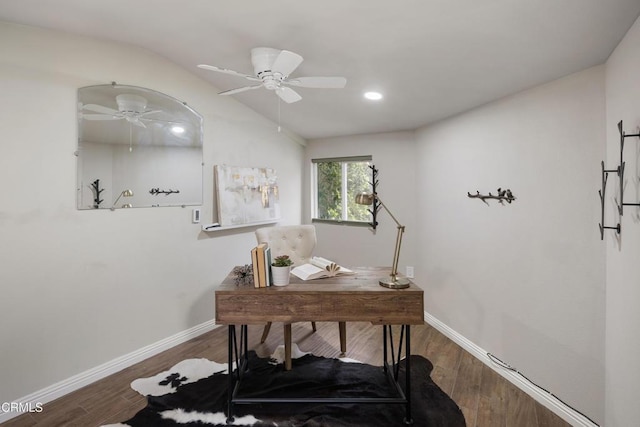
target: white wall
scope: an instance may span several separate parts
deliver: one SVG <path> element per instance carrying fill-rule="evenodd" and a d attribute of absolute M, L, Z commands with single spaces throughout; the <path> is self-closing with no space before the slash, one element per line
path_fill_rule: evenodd
<path fill-rule="evenodd" d="M 604 317 L 605 245 L 601 242 L 598 229 L 599 209 L 597 190 L 600 185 L 600 162 L 604 155 L 604 66 L 599 66 L 506 98 L 417 131 L 417 185 L 423 197 L 416 206 L 420 216 L 417 269 L 425 287 L 425 310 L 477 345 L 494 354 L 596 421 L 604 420 Z M 467 197 L 467 192 L 495 193 L 498 187 L 511 189 L 517 198 L 512 204 L 499 205 L 495 200 L 485 203 Z"/>
<path fill-rule="evenodd" d="M 614 232 L 607 232 L 604 244 L 607 250 L 606 333 L 606 426 L 616 427 L 637 425 L 640 418 L 640 407 L 637 400 L 640 395 L 640 367 L 637 362 L 640 354 L 640 268 L 640 208 L 626 205 L 622 219 L 615 212 L 613 198 L 617 193 L 618 177 L 612 173 L 607 188 L 607 225 L 621 223 L 621 233 L 619 241 Z M 637 134 L 640 130 L 640 20 L 632 27 L 606 63 L 606 121 L 607 149 L 606 166 L 614 170 L 620 162 L 620 136 L 616 124 L 622 119 L 626 133 Z M 624 159 L 626 163 L 624 203 L 638 203 L 640 199 L 640 140 L 636 138 L 625 138 Z"/>
<path fill-rule="evenodd" d="M 306 202 L 303 217 L 305 222 L 311 222 L 310 205 L 310 159 L 317 158 L 372 155 L 372 162 L 379 171 L 379 185 L 377 190 L 380 197 L 400 223 L 406 227 L 398 267 L 399 273 L 404 273 L 407 265 L 416 266 L 417 219 L 419 214 L 415 209 L 416 180 L 415 157 L 415 141 L 413 132 L 394 132 L 369 135 L 359 135 L 313 140 L 307 141 L 305 180 L 305 194 L 302 200 Z M 321 223 L 315 224 L 319 240 L 314 253 L 348 266 L 392 266 L 397 230 L 396 225 L 385 210 L 381 210 L 378 217 L 379 226 L 375 232 L 365 227 L 349 226 Z"/>
<path fill-rule="evenodd" d="M 249 251 L 254 244 L 254 228 L 206 234 L 199 225 L 191 224 L 191 208 L 170 208 L 87 211 L 76 211 L 76 92 L 78 87 L 115 82 L 148 87 L 185 101 L 204 117 L 204 202 L 201 215 L 205 223 L 213 218 L 213 164 L 271 167 L 279 171 L 283 223 L 301 223 L 302 168 L 304 147 L 294 138 L 278 133 L 275 125 L 228 97 L 218 97 L 217 90 L 187 71 L 150 52 L 138 48 L 0 22 L 0 132 L 0 180 L 2 187 L 0 194 L 0 402 L 8 402 L 214 318 L 213 289 L 235 265 L 250 262 Z"/>

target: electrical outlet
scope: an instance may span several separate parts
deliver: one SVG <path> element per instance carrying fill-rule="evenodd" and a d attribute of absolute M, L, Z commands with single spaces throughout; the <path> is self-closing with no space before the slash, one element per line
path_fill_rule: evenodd
<path fill-rule="evenodd" d="M 414 278 L 414 267 L 412 266 L 406 266 L 406 277 L 410 278 Z"/>
<path fill-rule="evenodd" d="M 192 223 L 194 223 L 195 224 L 200 222 L 200 212 L 201 212 L 199 208 L 194 208 L 192 211 Z"/>

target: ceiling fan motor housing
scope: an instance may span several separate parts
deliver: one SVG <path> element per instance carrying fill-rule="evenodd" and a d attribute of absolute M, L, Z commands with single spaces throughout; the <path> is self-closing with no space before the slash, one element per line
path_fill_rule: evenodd
<path fill-rule="evenodd" d="M 277 58 L 281 51 L 277 49 L 260 47 L 251 49 L 251 58 L 255 75 L 262 80 L 263 84 L 266 89 L 273 90 L 277 89 L 279 87 L 284 76 L 280 73 L 275 73 L 272 71 L 272 67 L 276 58 Z"/>
<path fill-rule="evenodd" d="M 261 73 L 267 71 L 271 71 L 273 64 L 275 60 L 281 51 L 277 49 L 271 48 L 259 47 L 251 49 L 251 59 L 254 70 L 255 75 L 259 77 Z"/>

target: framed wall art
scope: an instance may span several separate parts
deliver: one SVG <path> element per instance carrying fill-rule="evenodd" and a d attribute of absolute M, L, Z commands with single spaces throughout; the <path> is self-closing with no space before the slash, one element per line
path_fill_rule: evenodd
<path fill-rule="evenodd" d="M 277 222 L 280 218 L 279 190 L 276 171 L 271 168 L 229 166 L 225 165 L 216 165 L 214 169 L 215 185 L 217 197 L 218 221 L 221 227 L 248 225 L 273 222 Z"/>

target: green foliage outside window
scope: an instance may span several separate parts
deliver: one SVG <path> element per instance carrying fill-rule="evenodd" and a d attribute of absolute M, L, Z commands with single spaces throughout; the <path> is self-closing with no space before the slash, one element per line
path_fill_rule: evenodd
<path fill-rule="evenodd" d="M 317 219 L 341 221 L 339 220 L 369 222 L 372 218 L 366 206 L 355 204 L 355 195 L 361 192 L 371 192 L 371 170 L 367 161 L 360 161 L 330 162 L 317 162 Z"/>

